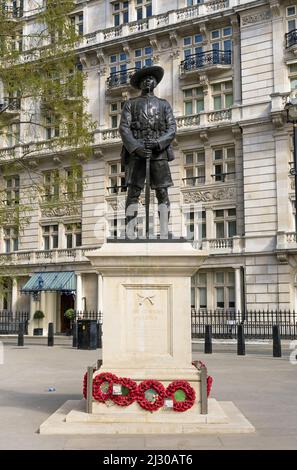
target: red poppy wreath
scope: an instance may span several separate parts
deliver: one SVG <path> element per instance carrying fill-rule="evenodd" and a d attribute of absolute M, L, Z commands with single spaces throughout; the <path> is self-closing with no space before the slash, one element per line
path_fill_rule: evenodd
<path fill-rule="evenodd" d="M 96 375 L 93 381 L 93 395 L 94 399 L 100 402 L 104 402 L 111 397 L 113 388 L 113 382 L 117 380 L 118 380 L 117 376 L 111 373 L 103 373 Z"/>
<path fill-rule="evenodd" d="M 196 398 L 196 394 L 194 389 L 190 385 L 187 381 L 181 380 L 176 380 L 169 385 L 166 390 L 166 398 L 173 399 L 173 410 L 178 412 L 182 412 L 186 411 L 191 408 L 194 404 Z"/>
<path fill-rule="evenodd" d="M 120 406 L 128 406 L 132 404 L 135 400 L 137 396 L 137 384 L 134 380 L 127 378 L 116 378 L 113 383 L 113 384 L 122 386 L 122 394 L 120 395 L 111 395 L 111 398 L 114 403 Z"/>
<path fill-rule="evenodd" d="M 139 384 L 137 390 L 137 401 L 140 406 L 144 409 L 152 412 L 157 410 L 164 405 L 164 399 L 166 391 L 162 383 L 156 380 L 145 380 Z"/>

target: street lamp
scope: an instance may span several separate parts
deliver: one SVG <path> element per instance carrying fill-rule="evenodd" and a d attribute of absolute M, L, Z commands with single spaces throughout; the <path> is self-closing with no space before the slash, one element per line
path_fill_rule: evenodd
<path fill-rule="evenodd" d="M 285 108 L 287 112 L 287 122 L 293 123 L 293 146 L 294 162 L 294 166 L 290 170 L 290 174 L 294 176 L 295 186 L 295 233 L 297 233 L 297 98 L 293 98 L 286 104 Z"/>

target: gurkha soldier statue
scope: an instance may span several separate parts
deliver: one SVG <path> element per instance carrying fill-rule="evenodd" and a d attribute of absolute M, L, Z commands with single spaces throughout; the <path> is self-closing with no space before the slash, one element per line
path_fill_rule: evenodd
<path fill-rule="evenodd" d="M 160 222 L 160 238 L 168 238 L 168 224 L 170 209 L 170 203 L 168 195 L 168 188 L 173 185 L 168 161 L 175 159 L 171 145 L 176 133 L 176 124 L 170 104 L 165 100 L 154 96 L 154 89 L 163 78 L 164 70 L 158 66 L 153 66 L 138 70 L 131 78 L 130 82 L 133 87 L 141 90 L 141 96 L 127 100 L 123 108 L 119 130 L 123 141 L 122 156 L 122 163 L 125 168 L 125 178 L 128 189 L 126 204 L 126 237 L 135 239 L 135 231 L 137 216 L 137 209 L 140 194 L 146 182 L 145 195 L 146 217 L 146 238 L 149 238 L 149 214 L 150 188 L 156 190 Z"/>

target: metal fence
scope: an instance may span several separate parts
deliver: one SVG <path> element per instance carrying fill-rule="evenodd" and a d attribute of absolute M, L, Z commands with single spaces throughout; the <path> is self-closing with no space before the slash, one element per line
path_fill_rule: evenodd
<path fill-rule="evenodd" d="M 102 324 L 103 320 L 103 316 L 102 312 L 90 311 L 75 311 L 74 314 L 74 319 L 75 323 L 77 320 L 96 320 L 98 324 L 99 323 Z"/>
<path fill-rule="evenodd" d="M 18 334 L 20 322 L 24 324 L 24 333 L 28 335 L 28 322 L 31 315 L 27 312 L 15 312 L 4 310 L 0 312 L 0 334 Z"/>
<path fill-rule="evenodd" d="M 297 315 L 295 311 L 256 311 L 236 312 L 233 310 L 212 310 L 202 309 L 198 310 L 192 309 L 191 313 L 192 325 L 192 338 L 200 338 L 204 337 L 206 325 L 211 325 L 212 329 L 212 336 L 215 338 L 237 338 L 237 325 L 243 324 L 245 337 L 249 339 L 271 339 L 272 335 L 273 325 L 279 325 L 281 339 L 297 339 Z"/>

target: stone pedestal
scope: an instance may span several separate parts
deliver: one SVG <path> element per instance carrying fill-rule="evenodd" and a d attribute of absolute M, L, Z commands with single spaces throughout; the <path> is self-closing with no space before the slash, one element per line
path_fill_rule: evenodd
<path fill-rule="evenodd" d="M 180 379 L 189 381 L 196 392 L 196 403 L 186 414 L 200 414 L 200 383 L 199 373 L 192 363 L 191 338 L 191 311 L 190 298 L 191 276 L 195 273 L 206 257 L 206 253 L 194 249 L 190 243 L 166 242 L 162 243 L 144 242 L 123 242 L 121 243 L 107 243 L 100 249 L 88 255 L 93 267 L 103 274 L 103 314 L 104 314 L 102 364 L 99 372 L 111 372 L 121 377 L 128 377 L 139 382 L 145 379 L 155 379 L 161 381 L 165 387 L 174 380 Z M 140 417 L 145 420 L 148 413 L 142 410 L 136 402 L 125 410 L 107 406 L 96 401 L 93 406 L 93 413 L 108 414 L 118 414 L 118 420 L 122 419 L 123 414 L 135 414 L 135 420 L 139 422 Z M 160 414 L 165 413 L 168 419 L 168 410 L 160 410 L 149 419 L 158 421 Z M 170 410 L 173 415 L 178 414 Z"/>

